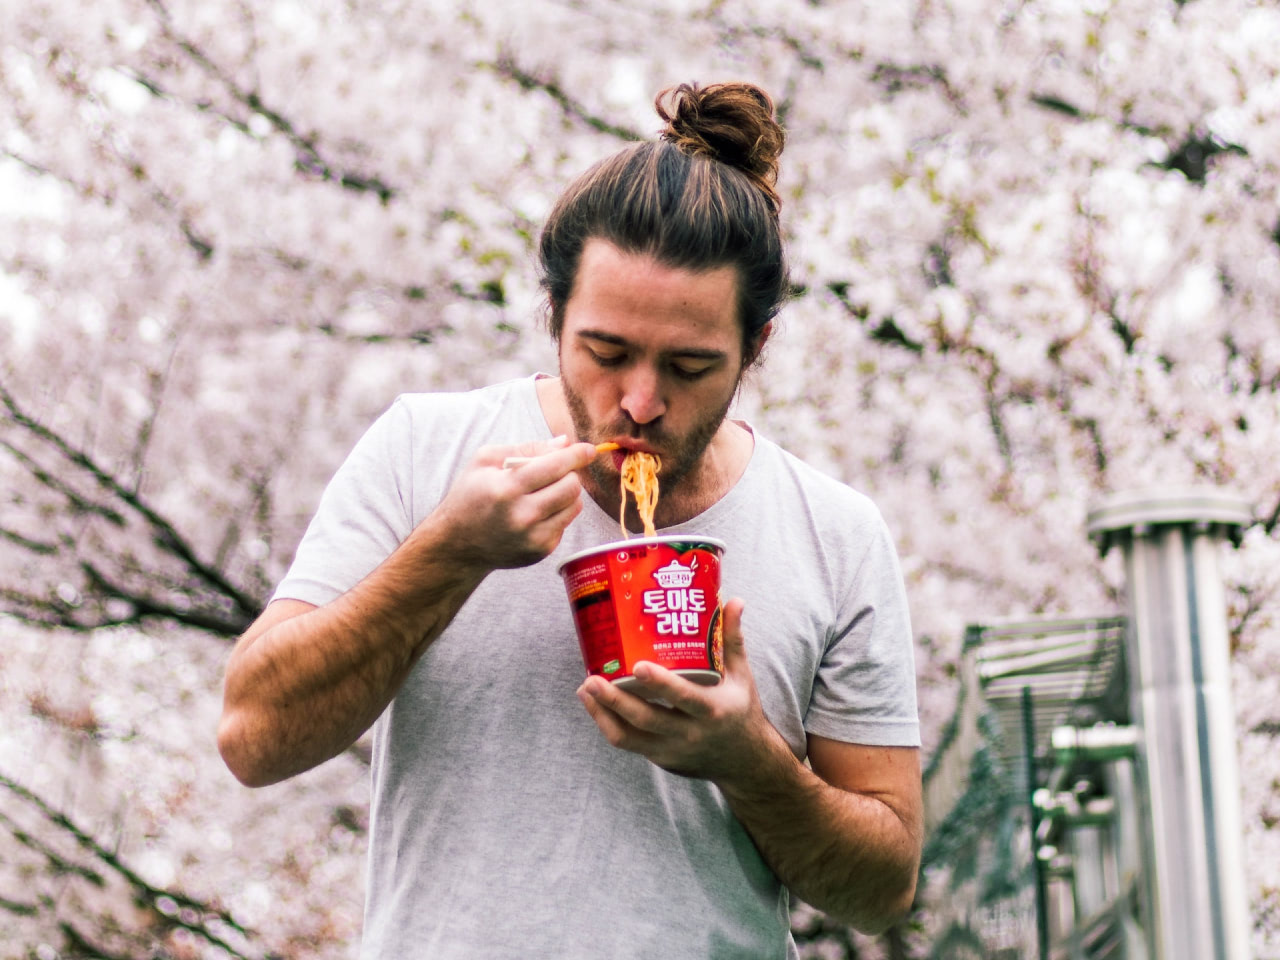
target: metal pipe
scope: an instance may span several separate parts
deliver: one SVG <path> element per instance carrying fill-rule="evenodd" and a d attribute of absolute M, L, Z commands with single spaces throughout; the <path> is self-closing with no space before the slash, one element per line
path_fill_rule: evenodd
<path fill-rule="evenodd" d="M 1132 716 L 1141 731 L 1137 760 L 1145 822 L 1142 836 L 1148 879 L 1143 911 L 1157 960 L 1246 960 L 1250 957 L 1247 900 L 1244 887 L 1234 713 L 1231 702 L 1225 603 L 1217 560 L 1221 540 L 1237 538 L 1253 521 L 1250 504 L 1230 493 L 1204 488 L 1164 488 L 1113 497 L 1089 513 L 1089 531 L 1104 552 L 1114 542 L 1124 549 L 1129 609 L 1128 662 Z"/>
<path fill-rule="evenodd" d="M 1048 888 L 1044 865 L 1039 854 L 1038 830 L 1040 821 L 1040 811 L 1035 799 L 1037 788 L 1037 777 L 1035 755 L 1035 724 L 1031 688 L 1025 685 L 1021 691 L 1021 711 L 1027 798 L 1029 807 L 1029 824 L 1032 860 L 1034 869 L 1039 960 L 1050 960 L 1050 934 L 1048 910 Z"/>

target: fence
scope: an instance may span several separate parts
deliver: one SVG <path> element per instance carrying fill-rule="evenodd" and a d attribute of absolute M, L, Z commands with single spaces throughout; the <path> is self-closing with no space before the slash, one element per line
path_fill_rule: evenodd
<path fill-rule="evenodd" d="M 1125 551 L 1128 616 L 996 621 L 972 625 L 966 631 L 956 711 L 925 773 L 927 898 L 943 925 L 932 955 L 938 960 L 980 957 L 1002 960 L 1248 960 L 1248 929 L 1241 862 L 1239 809 L 1224 607 L 1217 555 L 1222 540 L 1237 540 L 1252 519 L 1248 504 L 1225 492 L 1196 489 L 1166 489 L 1113 497 L 1089 515 L 1089 531 L 1103 552 L 1117 544 Z"/>

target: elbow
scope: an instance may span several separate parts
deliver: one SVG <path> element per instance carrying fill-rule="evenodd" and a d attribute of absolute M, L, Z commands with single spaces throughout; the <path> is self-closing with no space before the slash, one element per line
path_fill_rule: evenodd
<path fill-rule="evenodd" d="M 879 894 L 852 923 L 860 932 L 874 936 L 880 935 L 906 919 L 914 908 L 922 864 L 923 830 L 919 816 L 904 821 L 906 832 L 901 845 L 882 864 L 882 881 L 878 889 Z"/>
<path fill-rule="evenodd" d="M 915 904 L 920 863 L 918 859 L 913 862 L 910 872 L 903 880 L 897 891 L 897 896 L 887 904 L 886 912 L 888 919 L 885 925 L 885 929 L 901 922 L 910 914 Z"/>
<path fill-rule="evenodd" d="M 896 871 L 887 871 L 881 883 L 877 884 L 873 892 L 864 887 L 859 898 L 847 900 L 839 907 L 832 905 L 824 910 L 832 919 L 847 925 L 868 936 L 879 936 L 908 917 L 914 907 L 917 884 L 917 871 L 899 876 Z"/>
<path fill-rule="evenodd" d="M 915 904 L 920 868 L 919 845 L 915 849 L 915 854 L 906 864 L 896 883 L 886 883 L 885 897 L 882 902 L 875 931 L 866 931 L 878 935 L 908 918 Z"/>
<path fill-rule="evenodd" d="M 905 886 L 886 896 L 873 911 L 864 912 L 858 917 L 852 919 L 852 924 L 859 932 L 871 936 L 879 936 L 905 919 L 910 913 L 915 901 L 916 884 L 914 876 Z"/>
<path fill-rule="evenodd" d="M 252 746 L 252 738 L 248 735 L 244 721 L 234 712 L 225 708 L 217 730 L 217 746 L 223 761 L 229 770 L 242 785 L 253 788 L 267 786 L 282 779 L 271 775 Z"/>

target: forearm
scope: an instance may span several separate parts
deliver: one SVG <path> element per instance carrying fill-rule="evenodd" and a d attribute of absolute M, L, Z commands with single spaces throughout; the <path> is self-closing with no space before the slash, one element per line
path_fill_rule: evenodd
<path fill-rule="evenodd" d="M 869 933 L 881 932 L 906 913 L 912 903 L 919 866 L 920 829 L 908 811 L 894 810 L 895 799 L 841 789 L 825 781 L 796 758 L 775 730 L 760 763 L 753 764 L 748 775 L 717 782 L 734 812 L 753 839 L 764 860 L 795 895 L 812 906 Z"/>
<path fill-rule="evenodd" d="M 484 572 L 446 562 L 437 533 L 429 523 L 422 526 L 376 570 L 336 601 L 273 625 L 257 635 L 246 634 L 228 661 L 219 746 L 230 769 L 245 783 L 256 786 L 276 782 L 316 766 L 350 746 L 381 714 L 422 654 L 440 634 L 484 577 Z"/>

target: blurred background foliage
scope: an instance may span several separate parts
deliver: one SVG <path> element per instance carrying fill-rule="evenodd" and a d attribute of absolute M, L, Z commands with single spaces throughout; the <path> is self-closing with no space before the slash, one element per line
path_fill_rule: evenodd
<path fill-rule="evenodd" d="M 539 224 L 567 179 L 628 140 L 657 132 L 652 96 L 681 80 L 751 79 L 773 92 L 789 136 L 780 187 L 797 288 L 764 365 L 741 395 L 738 416 L 879 502 L 897 538 L 910 588 L 926 749 L 935 747 L 956 699 L 955 667 L 965 623 L 988 616 L 1116 611 L 1120 573 L 1083 536 L 1086 507 L 1104 493 L 1170 481 L 1230 485 L 1257 503 L 1259 523 L 1226 562 L 1256 953 L 1280 954 L 1280 651 L 1275 634 L 1280 476 L 1275 469 L 1280 371 L 1280 7 L 1246 0 L 804 2 L 800 0 L 472 3 L 465 0 L 269 2 L 0 0 L 6 28 L 0 47 L 0 925 L 3 957 L 350 957 L 359 937 L 368 768 L 361 747 L 293 781 L 253 793 L 237 786 L 213 749 L 223 658 L 282 575 L 325 482 L 367 424 L 403 390 L 460 389 L 554 367 L 531 262 Z M 927 905 L 904 926 L 872 941 L 798 906 L 795 928 L 808 956 L 924 957 L 931 948 Z"/>

